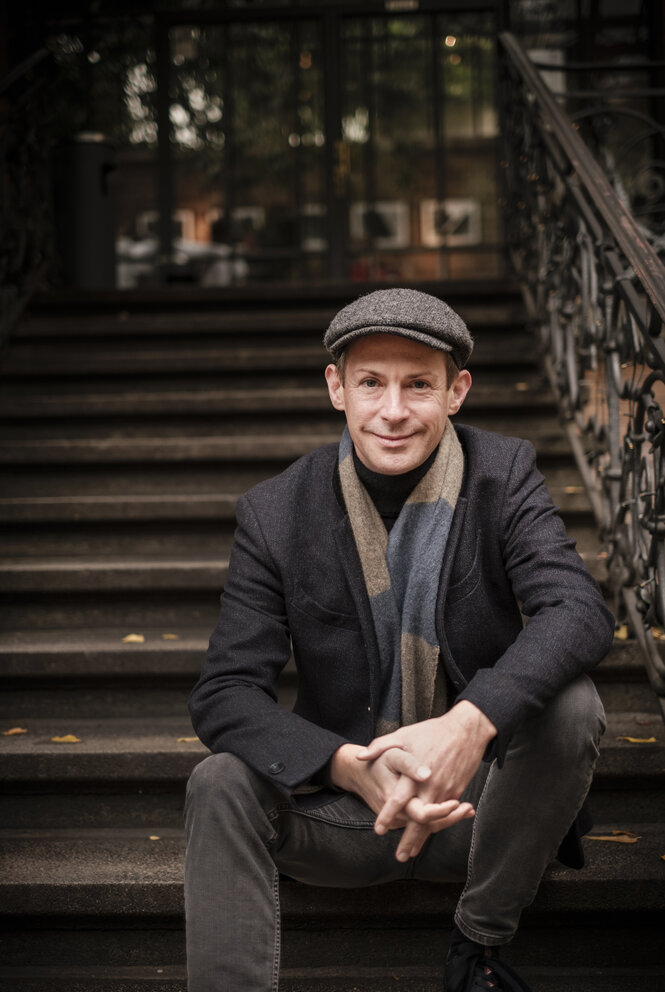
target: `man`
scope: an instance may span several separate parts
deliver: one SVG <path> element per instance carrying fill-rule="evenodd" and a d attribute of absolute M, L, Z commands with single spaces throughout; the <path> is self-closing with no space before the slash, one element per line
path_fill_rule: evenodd
<path fill-rule="evenodd" d="M 546 866 L 557 852 L 566 863 L 581 866 L 581 816 L 604 726 L 602 706 L 585 672 L 599 662 L 611 644 L 613 621 L 554 509 L 528 443 L 452 424 L 472 382 L 466 366 L 473 345 L 465 323 L 446 304 L 427 294 L 404 289 L 373 292 L 339 311 L 323 339 L 334 361 L 325 370 L 332 405 L 347 416 L 343 440 L 305 456 L 276 478 L 257 486 L 238 501 L 236 534 L 220 616 L 191 705 L 194 727 L 213 754 L 196 767 L 188 786 L 186 896 L 190 992 L 269 992 L 278 988 L 279 950 L 278 872 L 317 885 L 359 886 L 403 878 L 441 880 L 457 869 L 467 873 L 445 966 L 445 992 L 527 989 L 523 981 L 498 958 L 498 947 L 513 938 L 522 909 L 532 901 Z M 298 696 L 293 713 L 277 707 L 275 684 L 292 651 L 298 670 Z"/>

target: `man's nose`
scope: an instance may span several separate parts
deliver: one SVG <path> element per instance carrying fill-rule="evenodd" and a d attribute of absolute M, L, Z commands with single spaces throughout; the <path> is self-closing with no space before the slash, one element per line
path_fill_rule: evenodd
<path fill-rule="evenodd" d="M 399 386 L 389 386 L 384 392 L 382 410 L 382 414 L 385 419 L 392 422 L 404 420 L 408 415 L 408 412 L 403 391 Z"/>

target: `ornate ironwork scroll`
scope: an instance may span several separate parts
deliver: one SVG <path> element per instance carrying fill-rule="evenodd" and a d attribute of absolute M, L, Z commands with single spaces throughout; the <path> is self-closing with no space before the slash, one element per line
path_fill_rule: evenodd
<path fill-rule="evenodd" d="M 665 708 L 665 542 L 665 270 L 643 227 L 635 220 L 513 36 L 504 33 L 502 66 L 504 151 L 503 160 L 507 244 L 539 337 L 545 360 L 607 548 L 608 580 L 614 594 L 617 611 L 630 622 L 643 647 L 649 676 Z"/>

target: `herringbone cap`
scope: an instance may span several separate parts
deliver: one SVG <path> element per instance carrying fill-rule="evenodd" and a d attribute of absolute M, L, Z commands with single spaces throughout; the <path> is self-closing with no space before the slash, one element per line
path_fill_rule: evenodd
<path fill-rule="evenodd" d="M 472 352 L 473 340 L 465 323 L 459 315 L 443 301 L 429 294 L 412 289 L 397 288 L 376 291 L 361 297 L 338 312 L 324 334 L 324 344 L 334 360 L 338 359 L 344 349 L 356 338 L 370 334 L 384 333 L 400 335 L 416 340 L 432 348 L 449 352 L 458 368 L 464 368 Z"/>

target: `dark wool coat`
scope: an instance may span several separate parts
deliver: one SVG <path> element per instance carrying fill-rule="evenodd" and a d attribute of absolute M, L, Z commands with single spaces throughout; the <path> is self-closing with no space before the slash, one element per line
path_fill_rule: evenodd
<path fill-rule="evenodd" d="M 280 475 L 257 486 L 238 500 L 236 534 L 220 614 L 190 706 L 194 729 L 210 750 L 232 752 L 287 793 L 316 775 L 344 741 L 366 744 L 373 738 L 377 703 L 377 645 L 358 555 L 339 487 L 336 445 L 329 445 L 301 458 Z M 465 473 L 440 576 L 436 622 L 443 663 L 458 695 L 476 704 L 499 730 L 492 749 L 501 762 L 512 734 L 522 721 L 538 713 L 563 686 L 598 663 L 610 649 L 614 623 L 598 589 L 569 539 L 537 468 L 532 444 L 459 425 L 456 429 L 465 453 Z M 298 694 L 293 713 L 276 704 L 276 682 L 292 651 L 298 670 Z"/>

